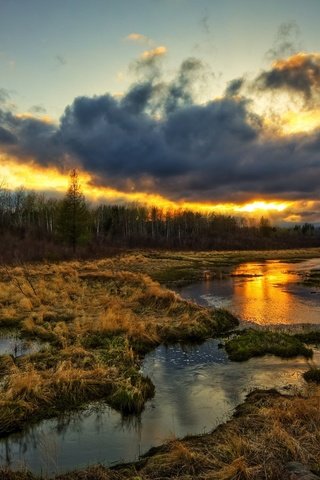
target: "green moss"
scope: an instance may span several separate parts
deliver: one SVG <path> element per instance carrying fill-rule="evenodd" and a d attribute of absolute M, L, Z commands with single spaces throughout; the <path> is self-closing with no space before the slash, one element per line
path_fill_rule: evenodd
<path fill-rule="evenodd" d="M 307 358 L 311 358 L 313 354 L 312 350 L 307 348 L 299 339 L 292 335 L 280 332 L 264 331 L 251 329 L 247 329 L 232 339 L 226 342 L 225 347 L 230 359 L 234 361 L 244 361 L 254 357 L 270 354 L 276 355 L 282 358 L 289 358 L 301 355 Z"/>

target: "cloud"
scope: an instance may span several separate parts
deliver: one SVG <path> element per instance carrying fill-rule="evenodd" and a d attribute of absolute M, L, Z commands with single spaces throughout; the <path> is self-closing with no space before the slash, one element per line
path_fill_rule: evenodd
<path fill-rule="evenodd" d="M 130 64 L 130 68 L 134 75 L 138 77 L 140 82 L 144 83 L 146 81 L 153 81 L 160 78 L 162 74 L 161 67 L 161 63 L 167 52 L 167 48 L 163 46 L 158 47 L 144 51 L 138 58 Z"/>
<path fill-rule="evenodd" d="M 56 164 L 59 165 L 63 157 L 63 150 L 56 148 L 54 136 L 56 132 L 57 126 L 45 119 L 39 119 L 30 114 L 16 115 L 9 111 L 0 109 L 0 126 L 2 130 L 2 139 L 6 140 L 6 149 L 2 144 L 2 150 L 10 155 L 23 161 L 27 161 L 31 160 L 41 165 L 47 166 Z"/>
<path fill-rule="evenodd" d="M 300 35 L 300 29 L 296 22 L 285 22 L 280 25 L 276 35 L 274 43 L 272 48 L 267 51 L 266 56 L 267 60 L 276 60 L 287 56 L 291 56 L 301 50 Z"/>
<path fill-rule="evenodd" d="M 34 106 L 30 107 L 29 111 L 32 113 L 37 114 L 44 114 L 46 113 L 46 109 L 41 105 L 32 105 Z"/>
<path fill-rule="evenodd" d="M 11 132 L 4 128 L 0 126 L 0 145 L 10 145 L 15 144 L 17 140 L 16 139 L 14 135 Z"/>
<path fill-rule="evenodd" d="M 164 46 L 159 46 L 149 50 L 145 50 L 141 55 L 140 58 L 147 61 L 152 59 L 156 57 L 161 57 L 167 54 L 167 48 Z"/>
<path fill-rule="evenodd" d="M 200 19 L 200 25 L 203 31 L 206 35 L 211 35 L 211 31 L 210 24 L 209 20 L 210 20 L 209 14 L 207 10 L 206 10 L 204 14 Z"/>
<path fill-rule="evenodd" d="M 242 89 L 243 79 L 236 79 L 229 84 L 226 95 L 203 104 L 196 104 L 194 89 L 203 72 L 203 64 L 197 59 L 191 58 L 184 61 L 171 81 L 166 83 L 160 73 L 137 80 L 122 97 L 117 98 L 108 94 L 91 97 L 84 96 L 76 98 L 66 109 L 58 124 L 47 123 L 40 119 L 17 116 L 3 108 L 0 112 L 0 139 L 3 151 L 23 162 L 36 162 L 40 165 L 63 166 L 70 159 L 92 175 L 95 183 L 125 191 L 137 191 L 160 194 L 172 200 L 242 202 L 259 197 L 274 199 L 313 199 L 320 196 L 320 131 L 302 135 L 276 137 L 265 134 L 263 119 L 252 112 L 252 102 L 237 93 Z M 313 67 L 317 59 L 316 55 L 305 54 L 277 62 L 269 72 L 276 69 L 284 75 L 284 79 L 277 81 L 278 88 L 284 88 L 300 74 L 309 81 L 311 94 L 315 90 L 318 81 L 306 67 L 307 59 Z M 260 74 L 260 89 L 273 84 L 267 75 Z M 305 87 L 300 86 L 299 91 L 305 92 Z"/>
<path fill-rule="evenodd" d="M 273 65 L 271 69 L 263 72 L 258 76 L 255 82 L 257 88 L 264 90 L 277 91 L 281 90 L 302 95 L 307 103 L 319 101 L 320 89 L 320 53 L 298 53 L 285 59 L 277 60 Z"/>
<path fill-rule="evenodd" d="M 142 44 L 146 44 L 151 45 L 154 43 L 152 39 L 144 35 L 139 33 L 134 32 L 125 37 L 125 40 L 131 42 Z"/>
<path fill-rule="evenodd" d="M 0 104 L 6 103 L 10 98 L 10 94 L 8 90 L 4 88 L 0 88 Z"/>
<path fill-rule="evenodd" d="M 235 79 L 231 80 L 233 81 L 228 82 L 227 87 L 225 91 L 225 95 L 228 97 L 231 97 L 239 95 L 243 86 L 245 85 L 245 79 L 243 78 L 239 78 Z"/>

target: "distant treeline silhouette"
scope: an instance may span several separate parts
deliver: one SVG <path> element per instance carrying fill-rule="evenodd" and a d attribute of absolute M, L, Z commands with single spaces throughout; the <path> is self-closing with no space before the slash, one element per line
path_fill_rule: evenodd
<path fill-rule="evenodd" d="M 128 248 L 154 248 L 203 250 L 289 248 L 320 246 L 320 229 L 308 224 L 286 228 L 271 225 L 268 219 L 262 218 L 255 222 L 251 220 L 227 215 L 180 210 L 171 211 L 156 207 L 137 205 L 88 205 L 78 185 L 71 184 L 65 198 L 59 199 L 21 189 L 13 191 L 4 188 L 0 189 L 0 257 L 2 261 L 11 262 L 17 260 L 56 260 L 70 257 L 75 254 L 80 258 L 100 256 Z"/>

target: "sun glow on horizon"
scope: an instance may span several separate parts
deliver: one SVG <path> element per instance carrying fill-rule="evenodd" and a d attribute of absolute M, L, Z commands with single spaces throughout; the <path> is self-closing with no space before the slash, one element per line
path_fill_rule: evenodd
<path fill-rule="evenodd" d="M 242 212 L 249 213 L 253 213 L 259 211 L 265 211 L 265 212 L 269 211 L 282 212 L 287 208 L 290 206 L 290 202 L 281 202 L 273 201 L 267 202 L 269 201 L 258 200 L 260 201 L 254 201 L 250 203 L 246 203 L 245 205 L 237 207 L 237 211 Z"/>
<path fill-rule="evenodd" d="M 134 191 L 131 192 L 123 191 L 108 187 L 94 185 L 90 174 L 86 172 L 79 173 L 82 190 L 85 196 L 91 201 L 95 203 L 101 202 L 118 203 L 134 203 L 152 206 L 156 206 L 165 210 L 176 210 L 183 209 L 207 213 L 219 213 L 232 215 L 247 214 L 260 215 L 264 213 L 273 213 L 278 214 L 285 211 L 293 203 L 284 201 L 268 201 L 260 199 L 240 204 L 229 202 L 223 203 L 209 202 L 195 202 L 184 200 L 178 201 L 174 201 L 159 194 Z M 68 187 L 69 177 L 68 172 L 64 173 L 54 168 L 42 168 L 32 163 L 26 164 L 21 164 L 5 156 L 1 156 L 0 175 L 0 185 L 6 188 L 15 189 L 23 187 L 29 190 L 39 191 L 51 193 L 64 194 Z"/>

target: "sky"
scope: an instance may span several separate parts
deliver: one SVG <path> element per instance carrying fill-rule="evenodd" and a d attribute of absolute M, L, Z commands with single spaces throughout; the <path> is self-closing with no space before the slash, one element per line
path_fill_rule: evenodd
<path fill-rule="evenodd" d="M 246 214 L 269 215 L 272 219 L 290 224 L 302 222 L 320 222 L 320 37 L 318 25 L 320 10 L 320 0 L 268 0 L 74 0 L 0 0 L 0 185 L 10 188 L 24 187 L 53 194 L 64 192 L 68 182 L 68 171 L 75 166 L 80 171 L 84 192 L 90 200 L 110 202 L 141 202 L 169 208 L 186 208 L 240 215 Z"/>

